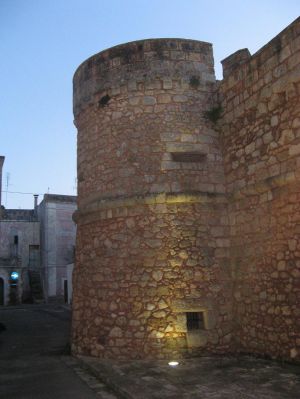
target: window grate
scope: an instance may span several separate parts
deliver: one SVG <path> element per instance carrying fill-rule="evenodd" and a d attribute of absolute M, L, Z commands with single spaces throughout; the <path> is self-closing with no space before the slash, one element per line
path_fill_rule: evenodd
<path fill-rule="evenodd" d="M 187 312 L 186 314 L 187 326 L 187 330 L 189 331 L 196 330 L 200 330 L 205 329 L 204 320 L 204 312 Z"/>

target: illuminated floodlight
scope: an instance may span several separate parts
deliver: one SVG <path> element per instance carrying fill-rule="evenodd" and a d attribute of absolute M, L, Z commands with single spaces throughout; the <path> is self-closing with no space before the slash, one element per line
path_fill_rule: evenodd
<path fill-rule="evenodd" d="M 19 273 L 17 272 L 12 272 L 11 275 L 11 279 L 14 280 L 18 280 L 19 277 Z"/>
<path fill-rule="evenodd" d="M 168 365 L 172 367 L 175 367 L 179 365 L 179 362 L 177 361 L 172 361 L 168 362 Z"/>

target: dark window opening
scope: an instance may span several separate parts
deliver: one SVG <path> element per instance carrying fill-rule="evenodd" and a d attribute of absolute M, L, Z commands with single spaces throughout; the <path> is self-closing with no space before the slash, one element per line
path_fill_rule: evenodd
<path fill-rule="evenodd" d="M 68 282 L 65 278 L 64 283 L 64 302 L 67 303 L 68 303 Z"/>
<path fill-rule="evenodd" d="M 171 152 L 172 159 L 173 161 L 178 162 L 203 162 L 206 158 L 206 154 L 201 153 L 197 152 L 173 152 L 172 154 Z"/>
<path fill-rule="evenodd" d="M 201 330 L 205 329 L 204 316 L 204 312 L 188 312 L 186 313 L 187 325 L 187 329 L 188 331 L 197 330 Z"/>
<path fill-rule="evenodd" d="M 18 245 L 18 235 L 15 235 L 14 238 L 14 244 L 17 245 Z"/>
<path fill-rule="evenodd" d="M 192 76 L 190 79 L 190 85 L 191 87 L 196 89 L 197 88 L 199 87 L 200 83 L 200 81 L 198 77 L 196 76 Z"/>
<path fill-rule="evenodd" d="M 110 100 L 111 99 L 109 95 L 108 94 L 104 96 L 99 100 L 99 106 L 102 107 L 106 106 Z"/>
<path fill-rule="evenodd" d="M 3 278 L 0 278 L 0 306 L 3 306 L 4 304 L 4 282 Z"/>

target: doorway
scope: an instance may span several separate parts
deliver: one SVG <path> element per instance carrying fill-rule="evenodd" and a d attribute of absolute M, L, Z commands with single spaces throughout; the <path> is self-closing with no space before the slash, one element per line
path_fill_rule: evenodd
<path fill-rule="evenodd" d="M 68 303 L 68 282 L 65 278 L 64 283 L 64 302 L 67 303 Z"/>
<path fill-rule="evenodd" d="M 2 278 L 0 278 L 0 306 L 3 306 L 4 304 L 4 279 Z"/>

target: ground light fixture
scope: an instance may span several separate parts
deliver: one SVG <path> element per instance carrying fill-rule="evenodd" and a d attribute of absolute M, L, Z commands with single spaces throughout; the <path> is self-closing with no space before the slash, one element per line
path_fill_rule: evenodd
<path fill-rule="evenodd" d="M 170 367 L 175 367 L 179 365 L 179 362 L 177 361 L 169 361 L 168 364 Z"/>

